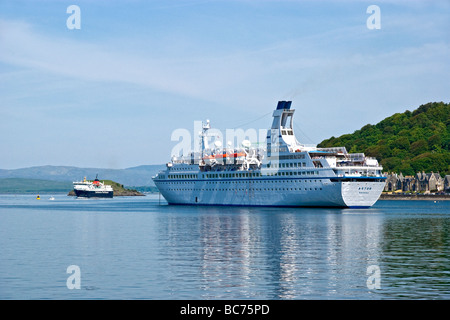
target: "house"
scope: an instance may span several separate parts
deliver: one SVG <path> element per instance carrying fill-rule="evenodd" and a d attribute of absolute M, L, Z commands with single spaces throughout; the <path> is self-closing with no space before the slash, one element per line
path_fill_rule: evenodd
<path fill-rule="evenodd" d="M 450 190 L 450 176 L 447 176 L 443 179 L 440 174 L 432 172 L 431 173 L 419 172 L 414 176 L 403 176 L 401 172 L 400 174 L 395 173 L 387 174 L 386 184 L 384 190 L 384 191 L 389 192 L 403 191 L 404 192 L 423 192 L 427 193 L 432 192 L 440 192 L 447 188 L 446 190 Z"/>
<path fill-rule="evenodd" d="M 444 190 L 446 193 L 450 193 L 450 175 L 446 175 L 443 180 L 444 180 Z"/>
<path fill-rule="evenodd" d="M 428 183 L 429 191 L 432 192 L 440 192 L 444 190 L 444 180 L 439 173 L 434 173 L 432 172 L 427 174 L 428 178 Z"/>
<path fill-rule="evenodd" d="M 404 179 L 402 189 L 402 191 L 407 192 L 416 192 L 417 188 L 415 181 L 416 181 L 414 176 L 405 176 Z"/>
<path fill-rule="evenodd" d="M 404 179 L 402 173 L 398 174 L 396 173 L 392 173 L 387 176 L 386 183 L 384 190 L 384 191 L 389 192 L 394 192 L 397 190 L 402 190 L 403 180 Z"/>

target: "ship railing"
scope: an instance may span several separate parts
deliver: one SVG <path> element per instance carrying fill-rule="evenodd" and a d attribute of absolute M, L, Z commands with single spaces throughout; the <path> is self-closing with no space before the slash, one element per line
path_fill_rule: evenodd
<path fill-rule="evenodd" d="M 349 162 L 345 163 L 338 163 L 337 162 L 336 167 L 366 167 L 368 168 L 377 167 L 379 166 L 366 165 L 368 164 L 362 163 L 358 163 Z"/>
<path fill-rule="evenodd" d="M 310 148 L 314 148 L 318 145 L 314 144 L 299 144 L 298 147 Z"/>
<path fill-rule="evenodd" d="M 377 168 L 381 166 L 379 165 L 378 161 L 374 158 L 370 159 L 366 159 L 362 161 L 354 161 L 356 160 L 350 161 L 352 160 L 339 162 L 336 163 L 336 167 L 360 167 L 373 168 Z M 372 161 L 373 159 L 373 163 L 368 163 L 371 161 Z M 366 160 L 371 160 L 368 162 L 369 161 Z"/>
<path fill-rule="evenodd" d="M 360 163 L 349 162 L 339 163 L 339 162 L 335 165 L 338 167 L 352 167 L 359 166 L 357 167 L 363 166 L 364 166 L 364 165 Z"/>
<path fill-rule="evenodd" d="M 338 153 L 348 154 L 348 153 L 345 147 L 332 147 L 328 148 L 317 148 L 318 151 L 326 151 Z"/>
<path fill-rule="evenodd" d="M 173 159 L 172 158 L 171 163 L 176 164 L 198 164 L 203 160 L 200 158 L 193 158 L 188 157 L 184 158 L 179 158 Z"/>
<path fill-rule="evenodd" d="M 351 153 L 347 155 L 349 156 L 348 157 L 352 159 L 364 159 L 365 157 L 364 153 Z"/>

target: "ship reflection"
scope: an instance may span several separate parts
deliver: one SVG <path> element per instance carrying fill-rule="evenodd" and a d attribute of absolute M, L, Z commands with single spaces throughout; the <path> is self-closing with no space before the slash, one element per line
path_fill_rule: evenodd
<path fill-rule="evenodd" d="M 368 266 L 379 264 L 382 222 L 374 210 L 365 210 L 364 214 L 353 211 L 349 215 L 343 210 L 284 208 L 262 208 L 196 207 L 191 209 L 197 213 L 193 216 L 176 217 L 166 236 L 172 243 L 173 252 L 169 256 L 180 265 L 181 261 L 187 259 L 191 262 L 184 275 L 192 278 L 201 293 L 201 299 L 224 299 L 236 297 L 254 299 L 315 299 L 357 296 L 358 291 L 367 292 L 366 282 L 367 278 L 366 271 Z M 199 252 L 187 254 L 194 245 Z M 186 231 L 180 233 L 180 228 Z"/>

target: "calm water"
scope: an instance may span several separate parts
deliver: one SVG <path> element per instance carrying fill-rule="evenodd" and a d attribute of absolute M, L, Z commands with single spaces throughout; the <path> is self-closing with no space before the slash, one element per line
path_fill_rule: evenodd
<path fill-rule="evenodd" d="M 46 194 L 37 200 L 31 195 L 0 195 L 0 299 L 314 299 L 450 299 L 450 202 L 416 201 L 379 201 L 373 208 L 362 210 L 338 209 L 190 207 L 159 205 L 158 195 L 97 200 L 82 200 L 58 194 L 52 202 Z M 68 290 L 66 280 L 72 275 L 66 271 L 71 264 L 79 267 L 81 289 Z"/>

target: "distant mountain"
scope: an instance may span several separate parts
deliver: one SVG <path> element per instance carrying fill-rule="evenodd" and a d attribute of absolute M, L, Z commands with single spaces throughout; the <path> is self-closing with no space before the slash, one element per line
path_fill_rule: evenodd
<path fill-rule="evenodd" d="M 435 102 L 422 105 L 414 111 L 407 111 L 395 114 L 374 125 L 368 124 L 351 134 L 346 134 L 336 138 L 332 137 L 321 142 L 318 146 L 323 147 L 345 146 L 349 152 L 361 152 L 377 158 L 382 164 L 384 171 L 402 173 L 406 175 L 413 175 L 417 172 L 439 172 L 443 174 L 450 174 L 450 104 L 441 102 Z"/>
<path fill-rule="evenodd" d="M 73 188 L 73 184 L 71 182 L 61 181 L 55 181 L 36 179 L 14 178 L 4 178 L 0 180 L 0 194 L 6 193 L 10 193 L 14 194 L 19 193 L 45 193 L 68 192 Z"/>
<path fill-rule="evenodd" d="M 155 186 L 151 178 L 160 170 L 166 166 L 164 165 L 146 165 L 122 169 L 85 168 L 74 167 L 70 166 L 49 166 L 40 166 L 10 170 L 0 169 L 0 179 L 5 178 L 16 178 L 33 179 L 48 180 L 70 182 L 81 180 L 85 177 L 89 180 L 94 180 L 97 174 L 99 179 L 116 181 L 128 187 L 137 186 Z"/>

